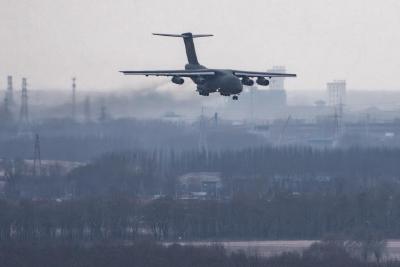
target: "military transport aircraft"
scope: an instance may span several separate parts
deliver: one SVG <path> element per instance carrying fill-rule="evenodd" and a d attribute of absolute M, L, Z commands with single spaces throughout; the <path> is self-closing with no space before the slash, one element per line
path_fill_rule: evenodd
<path fill-rule="evenodd" d="M 244 71 L 228 69 L 209 69 L 202 65 L 200 65 L 197 59 L 193 38 L 206 37 L 214 36 L 210 34 L 193 34 L 189 32 L 188 33 L 176 34 L 169 34 L 153 33 L 153 35 L 173 37 L 181 37 L 184 41 L 188 62 L 185 66 L 185 70 L 165 70 L 143 71 L 120 71 L 126 75 L 165 76 L 172 76 L 172 82 L 176 84 L 184 84 L 184 78 L 190 78 L 197 86 L 197 90 L 200 95 L 207 96 L 211 93 L 218 92 L 224 96 L 228 96 L 232 95 L 233 100 L 237 100 L 239 95 L 243 89 L 243 85 L 252 86 L 255 82 L 250 78 L 256 78 L 256 83 L 263 86 L 268 86 L 270 81 L 266 78 L 281 77 L 296 77 L 296 74 L 281 73 L 263 72 Z"/>

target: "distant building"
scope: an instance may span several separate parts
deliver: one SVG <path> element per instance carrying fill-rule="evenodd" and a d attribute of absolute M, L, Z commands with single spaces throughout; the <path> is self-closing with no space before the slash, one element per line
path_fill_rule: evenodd
<path fill-rule="evenodd" d="M 178 188 L 177 193 L 179 198 L 184 199 L 214 199 L 219 198 L 222 186 L 222 182 L 221 180 L 220 173 L 216 172 L 195 172 L 191 173 L 188 173 L 178 177 Z"/>
<path fill-rule="evenodd" d="M 280 77 L 270 78 L 270 84 L 269 86 L 271 90 L 285 90 L 284 85 L 284 80 L 285 78 Z M 277 73 L 286 73 L 286 68 L 283 66 L 273 66 L 273 68 L 268 70 L 268 72 Z"/>
<path fill-rule="evenodd" d="M 336 139 L 343 135 L 344 131 L 344 122 L 343 122 L 346 91 L 346 80 L 335 80 L 332 82 L 328 82 L 327 84 L 328 102 L 329 106 L 333 108 L 334 126 L 335 124 L 334 131 L 334 135 Z"/>
<path fill-rule="evenodd" d="M 335 80 L 332 82 L 328 82 L 327 85 L 328 101 L 328 105 L 332 106 L 333 107 L 340 105 L 344 105 L 345 104 L 346 90 L 346 81 L 344 80 Z"/>

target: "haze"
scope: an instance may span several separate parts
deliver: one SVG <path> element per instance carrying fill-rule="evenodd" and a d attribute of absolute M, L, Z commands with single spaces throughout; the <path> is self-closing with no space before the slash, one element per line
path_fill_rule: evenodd
<path fill-rule="evenodd" d="M 32 88 L 69 88 L 71 76 L 78 76 L 80 88 L 91 89 L 136 88 L 156 82 L 165 82 L 166 78 L 151 78 L 125 77 L 117 71 L 124 69 L 146 69 L 183 68 L 186 61 L 182 40 L 151 37 L 151 32 L 179 33 L 189 31 L 197 33 L 213 33 L 216 37 L 209 39 L 195 40 L 200 63 L 213 68 L 234 68 L 263 71 L 274 65 L 285 65 L 289 71 L 298 74 L 298 78 L 287 80 L 287 89 L 324 89 L 327 81 L 334 79 L 347 79 L 349 87 L 353 89 L 374 89 L 397 90 L 400 71 L 400 35 L 396 34 L 400 26 L 400 2 L 393 0 L 378 1 L 346 0 L 324 1 L 312 0 L 304 1 L 286 0 L 272 1 L 202 1 L 120 0 L 116 1 L 100 0 L 71 1 L 29 0 L 8 1 L 2 0 L 0 4 L 0 38 L 2 46 L 0 53 L 0 78 L 12 73 L 17 78 L 27 76 Z M 3 79 L 0 86 L 5 87 Z"/>

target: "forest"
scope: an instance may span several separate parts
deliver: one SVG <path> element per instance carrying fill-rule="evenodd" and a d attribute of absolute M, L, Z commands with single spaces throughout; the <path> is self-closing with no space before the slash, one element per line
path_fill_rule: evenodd
<path fill-rule="evenodd" d="M 341 235 L 352 238 L 356 234 L 373 233 L 382 238 L 400 238 L 400 189 L 391 196 L 384 190 L 368 193 L 360 193 L 353 196 L 313 194 L 296 195 L 285 193 L 278 194 L 273 197 L 257 198 L 238 195 L 229 200 L 196 200 L 186 201 L 167 198 L 152 200 L 141 200 L 119 195 L 97 198 L 89 198 L 66 201 L 30 201 L 24 200 L 16 201 L 4 200 L 0 202 L 0 240 L 60 240 L 83 241 L 110 240 L 134 240 L 144 237 L 163 241 L 183 240 L 272 239 L 320 239 L 329 234 Z"/>
<path fill-rule="evenodd" d="M 151 196 L 156 195 L 175 196 L 178 182 L 177 177 L 189 172 L 216 172 L 220 173 L 223 185 L 222 197 L 230 198 L 235 194 L 247 194 L 267 197 L 281 192 L 302 193 L 316 193 L 333 195 L 361 193 L 366 193 L 377 188 L 385 187 L 389 190 L 398 188 L 400 169 L 398 162 L 400 157 L 400 149 L 374 148 L 327 149 L 323 150 L 306 147 L 283 147 L 259 146 L 251 148 L 238 150 L 220 150 L 216 151 L 194 150 L 177 151 L 173 150 L 138 150 L 116 153 L 108 153 L 88 163 L 73 170 L 66 176 L 53 178 L 53 182 L 63 188 L 50 192 L 68 191 L 76 197 L 101 196 L 118 193 L 122 193 L 132 196 Z M 10 185 L 17 184 L 21 181 L 33 181 L 26 177 L 28 173 L 21 167 L 9 172 Z M 43 191 L 52 184 L 48 178 L 43 185 Z M 36 184 L 40 186 L 40 179 L 36 178 Z"/>
<path fill-rule="evenodd" d="M 182 264 L 198 266 L 321 266 L 332 261 L 337 266 L 377 266 L 375 262 L 381 260 L 386 240 L 400 238 L 400 180 L 399 149 L 378 148 L 316 149 L 305 147 L 281 147 L 259 146 L 244 149 L 228 150 L 188 150 L 180 151 L 169 149 L 144 150 L 140 149 L 105 154 L 85 164 L 81 164 L 67 173 L 62 173 L 57 166 L 44 166 L 39 174 L 33 174 L 30 165 L 20 159 L 6 159 L 1 162 L 4 171 L 5 183 L 0 201 L 0 261 L 7 263 L 3 266 L 40 266 L 42 262 L 50 262 L 53 257 L 65 258 L 65 267 L 73 261 L 92 266 L 113 266 L 176 266 L 176 258 L 191 253 L 187 260 L 182 258 Z M 214 249 L 173 245 L 169 247 L 157 245 L 165 242 L 243 240 L 325 240 L 331 237 L 342 242 L 324 242 L 314 245 L 303 253 L 291 253 L 267 258 L 241 253 L 228 253 L 222 248 Z M 220 175 L 222 186 L 219 196 L 207 199 L 184 199 L 179 196 L 180 177 L 189 172 L 214 172 Z M 363 246 L 367 252 L 355 254 L 341 243 Z M 385 261 L 382 266 L 399 266 L 397 262 Z M 158 256 L 145 259 L 149 253 Z M 110 255 L 108 261 L 101 256 L 105 254 Z M 25 257 L 17 259 L 23 250 Z"/>

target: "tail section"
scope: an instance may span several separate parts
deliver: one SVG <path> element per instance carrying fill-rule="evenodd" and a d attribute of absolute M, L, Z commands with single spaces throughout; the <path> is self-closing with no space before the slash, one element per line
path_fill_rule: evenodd
<path fill-rule="evenodd" d="M 153 33 L 153 35 L 161 36 L 174 37 L 180 37 L 184 39 L 185 47 L 188 60 L 188 63 L 194 65 L 199 65 L 199 62 L 198 62 L 194 44 L 193 39 L 193 38 L 206 37 L 210 37 L 214 35 L 210 34 L 193 34 L 189 32 L 188 33 L 178 34 L 171 34 Z"/>

